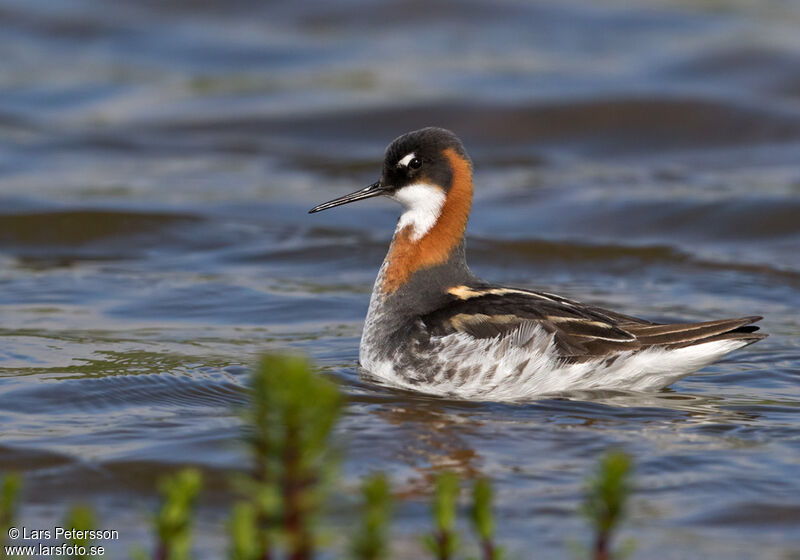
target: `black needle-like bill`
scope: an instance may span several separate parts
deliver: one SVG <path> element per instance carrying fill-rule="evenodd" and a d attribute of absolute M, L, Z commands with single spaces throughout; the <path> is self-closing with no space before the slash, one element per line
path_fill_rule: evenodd
<path fill-rule="evenodd" d="M 321 204 L 311 209 L 308 213 L 314 213 L 331 208 L 360 200 L 374 197 L 382 194 L 387 190 L 381 185 L 380 180 L 362 189 Z"/>

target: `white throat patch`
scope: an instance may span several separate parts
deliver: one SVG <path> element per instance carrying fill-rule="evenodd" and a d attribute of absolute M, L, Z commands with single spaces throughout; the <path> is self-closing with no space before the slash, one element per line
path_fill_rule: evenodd
<path fill-rule="evenodd" d="M 439 218 L 446 198 L 444 191 L 439 186 L 423 183 L 416 183 L 404 187 L 395 192 L 392 198 L 402 204 L 405 209 L 398 222 L 396 232 L 409 226 L 413 227 L 412 240 L 416 241 L 423 237 L 434 225 Z"/>

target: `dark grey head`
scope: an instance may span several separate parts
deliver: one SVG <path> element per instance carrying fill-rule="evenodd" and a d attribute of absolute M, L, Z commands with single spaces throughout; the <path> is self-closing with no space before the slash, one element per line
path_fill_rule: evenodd
<path fill-rule="evenodd" d="M 454 165 L 471 167 L 471 162 L 461 142 L 455 134 L 443 128 L 427 127 L 402 135 L 394 140 L 387 148 L 380 180 L 360 190 L 319 205 L 309 211 L 313 213 L 340 205 L 381 195 L 389 196 L 408 207 L 418 204 L 426 204 L 429 191 L 431 197 L 447 196 L 453 184 Z M 417 189 L 402 190 L 408 187 L 423 187 L 428 189 Z"/>

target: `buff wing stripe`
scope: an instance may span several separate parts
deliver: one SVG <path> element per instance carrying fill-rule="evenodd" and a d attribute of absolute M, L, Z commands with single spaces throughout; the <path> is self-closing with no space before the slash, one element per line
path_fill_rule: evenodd
<path fill-rule="evenodd" d="M 728 339 L 740 339 L 751 342 L 763 339 L 767 336 L 762 333 L 756 333 L 759 327 L 752 324 L 763 318 L 759 316 L 749 316 L 740 318 L 726 319 L 697 323 L 642 325 L 625 325 L 626 329 L 636 336 L 643 346 L 652 346 L 656 345 L 677 348 L 719 340 Z"/>

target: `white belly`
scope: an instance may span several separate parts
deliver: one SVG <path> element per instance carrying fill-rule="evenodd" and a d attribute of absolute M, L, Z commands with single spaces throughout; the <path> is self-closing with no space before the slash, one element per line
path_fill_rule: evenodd
<path fill-rule="evenodd" d="M 416 356 L 417 362 L 427 364 L 418 371 L 400 370 L 396 364 L 405 362 L 400 355 L 384 359 L 374 346 L 377 341 L 362 339 L 360 363 L 371 375 L 392 386 L 447 397 L 475 400 L 510 401 L 529 399 L 544 395 L 572 391 L 603 389 L 642 391 L 660 389 L 717 360 L 724 355 L 747 344 L 740 340 L 715 341 L 674 350 L 654 348 L 641 351 L 619 353 L 614 360 L 603 359 L 572 364 L 558 358 L 552 337 L 541 329 L 526 345 L 514 345 L 513 337 L 478 340 L 461 332 L 434 339 L 432 351 L 423 356 Z"/>

